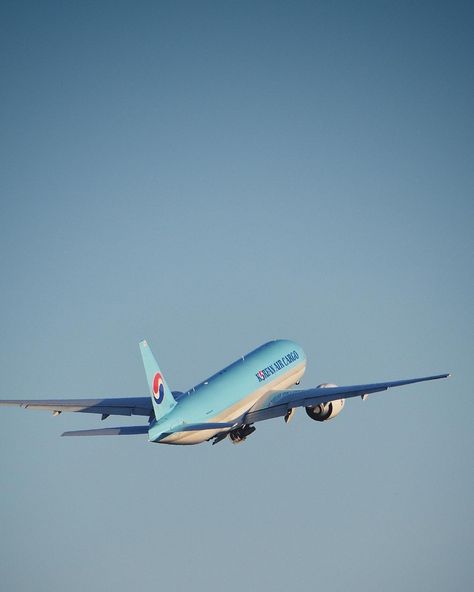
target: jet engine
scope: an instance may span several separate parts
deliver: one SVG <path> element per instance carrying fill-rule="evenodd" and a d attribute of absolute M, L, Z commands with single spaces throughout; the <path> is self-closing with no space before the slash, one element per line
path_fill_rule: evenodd
<path fill-rule="evenodd" d="M 306 407 L 306 413 L 313 420 L 321 422 L 326 421 L 335 417 L 342 411 L 345 403 L 345 399 L 339 399 L 327 403 L 323 403 L 313 406 Z M 317 386 L 320 388 L 336 387 L 337 385 L 330 383 L 324 383 Z"/>

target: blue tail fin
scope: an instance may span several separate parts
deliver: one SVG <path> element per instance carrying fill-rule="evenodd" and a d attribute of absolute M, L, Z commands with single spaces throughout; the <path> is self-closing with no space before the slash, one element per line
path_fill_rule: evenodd
<path fill-rule="evenodd" d="M 145 340 L 140 343 L 140 349 L 148 383 L 154 411 L 157 420 L 165 415 L 177 404 L 163 376 L 150 348 Z"/>

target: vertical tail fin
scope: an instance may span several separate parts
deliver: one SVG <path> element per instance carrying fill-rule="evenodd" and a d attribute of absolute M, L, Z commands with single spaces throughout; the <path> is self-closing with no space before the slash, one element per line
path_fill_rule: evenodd
<path fill-rule="evenodd" d="M 155 416 L 157 420 L 165 415 L 176 405 L 176 401 L 173 396 L 171 391 L 168 386 L 148 344 L 144 339 L 139 345 L 149 387 Z"/>

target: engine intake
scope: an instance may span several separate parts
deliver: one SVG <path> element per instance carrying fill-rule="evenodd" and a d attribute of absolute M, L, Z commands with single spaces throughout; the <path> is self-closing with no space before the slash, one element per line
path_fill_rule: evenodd
<path fill-rule="evenodd" d="M 310 406 L 305 408 L 308 416 L 313 420 L 321 422 L 326 421 L 335 417 L 342 411 L 345 403 L 344 398 L 326 403 L 322 403 L 315 406 Z M 336 387 L 337 385 L 330 383 L 323 383 L 318 386 L 318 388 L 327 388 Z"/>

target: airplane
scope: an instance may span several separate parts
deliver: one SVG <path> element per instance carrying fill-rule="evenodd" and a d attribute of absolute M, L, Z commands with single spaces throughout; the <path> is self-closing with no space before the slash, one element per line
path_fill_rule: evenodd
<path fill-rule="evenodd" d="M 190 445 L 210 441 L 215 444 L 227 438 L 234 444 L 241 443 L 256 430 L 254 423 L 281 416 L 288 424 L 297 408 L 304 407 L 308 416 L 318 422 L 330 421 L 342 411 L 346 399 L 360 396 L 364 400 L 371 394 L 404 385 L 433 380 L 448 378 L 450 373 L 403 380 L 345 386 L 325 383 L 313 388 L 290 390 L 292 386 L 299 385 L 306 368 L 306 354 L 297 343 L 282 338 L 265 343 L 192 388 L 185 392 L 171 391 L 146 340 L 139 344 L 150 393 L 150 397 L 42 400 L 1 400 L 0 405 L 4 405 L 52 411 L 56 417 L 64 411 L 99 414 L 103 420 L 112 415 L 127 416 L 136 415 L 148 417 L 148 424 L 63 432 L 62 436 L 127 435 L 148 434 L 148 440 L 153 443 L 180 445 Z"/>

